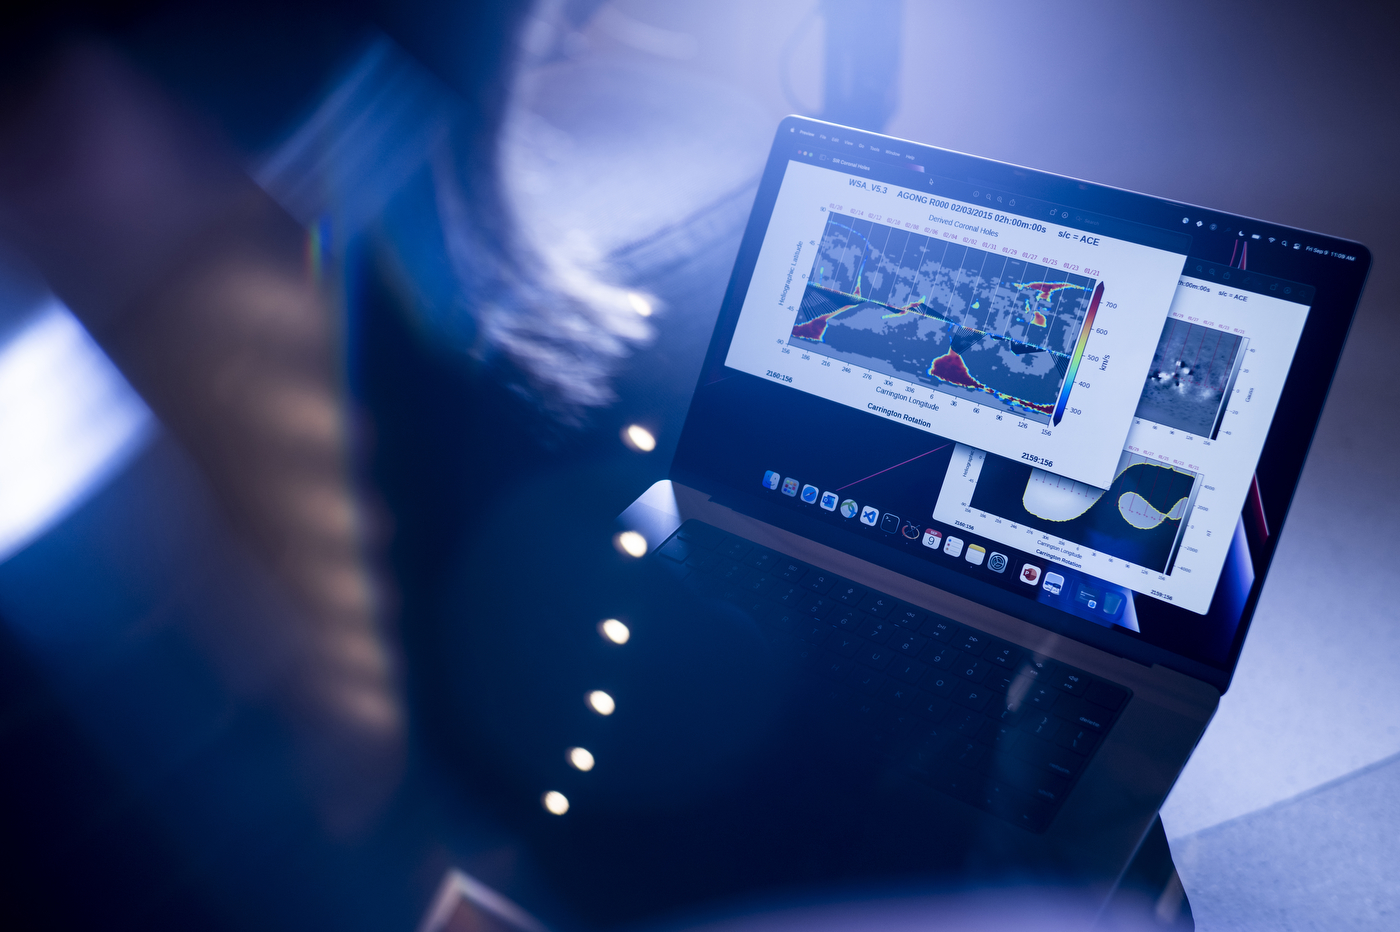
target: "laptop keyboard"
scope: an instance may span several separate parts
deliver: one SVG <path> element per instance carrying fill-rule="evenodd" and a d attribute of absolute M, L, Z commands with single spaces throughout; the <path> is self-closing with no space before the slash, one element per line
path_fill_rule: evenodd
<path fill-rule="evenodd" d="M 1045 831 L 1128 700 L 1129 690 L 989 635 L 692 519 L 656 550 L 663 563 L 698 591 L 740 607 L 754 617 L 776 647 L 798 661 L 820 685 L 818 696 L 827 706 L 866 725 L 861 731 L 918 779 L 954 797 L 1035 832 Z"/>

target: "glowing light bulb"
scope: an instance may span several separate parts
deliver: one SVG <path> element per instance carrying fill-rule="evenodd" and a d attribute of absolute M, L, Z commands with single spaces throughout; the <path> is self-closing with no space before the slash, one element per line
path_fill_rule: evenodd
<path fill-rule="evenodd" d="M 603 637 L 615 644 L 621 645 L 627 643 L 630 638 L 630 630 L 628 626 L 616 619 L 607 619 L 599 623 L 598 630 Z"/>
<path fill-rule="evenodd" d="M 557 791 L 549 791 L 542 795 L 542 802 L 545 809 L 552 814 L 559 816 L 564 815 L 569 809 L 570 805 L 568 799 L 561 793 Z"/>
<path fill-rule="evenodd" d="M 647 540 L 639 533 L 635 531 L 626 531 L 617 535 L 614 540 L 615 545 L 619 551 L 633 558 L 639 558 L 646 555 L 648 548 Z"/>
<path fill-rule="evenodd" d="M 567 755 L 569 763 L 579 771 L 587 772 L 592 770 L 595 764 L 595 759 L 591 752 L 579 746 L 568 749 Z"/>
<path fill-rule="evenodd" d="M 653 308 L 649 300 L 643 295 L 637 292 L 628 292 L 628 300 L 632 308 L 639 316 L 646 317 L 650 316 L 653 312 Z"/>
<path fill-rule="evenodd" d="M 595 690 L 588 693 L 586 697 L 587 704 L 597 713 L 604 716 L 609 716 L 615 711 L 616 705 L 614 699 L 606 692 L 599 690 Z"/>
<path fill-rule="evenodd" d="M 632 449 L 642 452 L 652 452 L 656 447 L 657 443 L 653 434 L 645 428 L 634 423 L 625 428 L 622 435 L 624 443 Z"/>

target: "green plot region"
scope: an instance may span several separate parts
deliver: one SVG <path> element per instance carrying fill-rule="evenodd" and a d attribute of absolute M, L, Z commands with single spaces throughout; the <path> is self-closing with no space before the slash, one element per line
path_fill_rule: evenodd
<path fill-rule="evenodd" d="M 969 505 L 976 510 L 1071 541 L 1079 545 L 1158 572 L 1170 572 L 1178 548 L 1183 519 L 1190 512 L 1200 475 L 1124 452 L 1109 489 L 1100 489 L 987 453 Z"/>
<path fill-rule="evenodd" d="M 1095 281 L 1030 262 L 856 218 L 832 215 L 827 223 L 789 340 L 793 345 L 912 382 L 936 386 L 1041 422 L 1049 422 L 1088 311 Z"/>

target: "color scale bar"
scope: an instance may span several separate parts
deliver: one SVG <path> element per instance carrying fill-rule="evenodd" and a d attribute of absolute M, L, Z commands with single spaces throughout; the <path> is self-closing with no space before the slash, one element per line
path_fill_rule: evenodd
<path fill-rule="evenodd" d="M 1053 415 L 1052 426 L 1058 426 L 1066 409 L 1069 396 L 1076 379 L 1078 369 L 1086 347 L 1088 338 L 1091 332 L 1104 288 L 1101 281 L 1095 289 L 1079 338 L 1069 364 L 1065 381 Z"/>

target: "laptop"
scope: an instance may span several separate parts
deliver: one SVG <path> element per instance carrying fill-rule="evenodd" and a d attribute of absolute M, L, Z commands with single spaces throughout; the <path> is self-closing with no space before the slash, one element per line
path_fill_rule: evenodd
<path fill-rule="evenodd" d="M 639 609 L 598 629 L 615 644 L 682 624 L 715 625 L 700 636 L 714 679 L 688 691 L 724 696 L 761 682 L 775 684 L 752 747 L 719 771 L 712 822 L 745 813 L 711 836 L 668 810 L 662 794 L 620 802 L 579 773 L 545 808 L 579 822 L 569 875 L 602 889 L 630 870 L 652 879 L 612 889 L 632 906 L 583 914 L 633 920 L 735 898 L 1035 879 L 1109 896 L 1227 690 L 1372 260 L 1361 244 L 818 121 L 791 116 L 779 125 L 670 472 L 621 514 L 613 535 L 619 558 L 673 584 L 676 616 Z M 603 743 L 614 709 L 666 707 L 626 672 L 625 645 L 611 680 L 624 695 L 588 694 Z M 628 838 L 647 831 L 657 850 L 621 855 Z M 691 840 L 668 850 L 668 818 Z"/>

